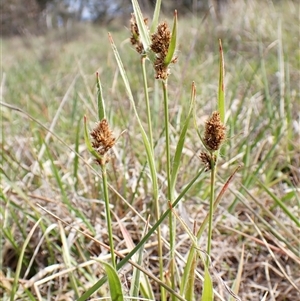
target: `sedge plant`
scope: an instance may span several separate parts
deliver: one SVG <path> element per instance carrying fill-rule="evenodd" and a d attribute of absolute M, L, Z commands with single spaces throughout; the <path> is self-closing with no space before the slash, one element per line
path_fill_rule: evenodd
<path fill-rule="evenodd" d="M 196 83 L 201 89 L 201 98 L 213 99 L 212 87 L 217 74 L 209 67 L 211 55 L 211 37 L 220 33 L 210 22 L 197 27 L 186 19 L 179 28 L 185 34 L 178 57 L 181 65 L 188 47 L 190 52 L 182 73 L 177 72 L 177 66 L 167 65 L 168 79 L 153 77 L 153 69 L 166 67 L 168 53 L 175 35 L 171 26 L 167 57 L 151 47 L 160 27 L 166 34 L 165 22 L 160 22 L 158 4 L 152 17 L 147 23 L 134 0 L 134 32 L 142 51 L 125 53 L 131 46 L 124 42 L 120 55 L 111 36 L 109 41 L 114 53 L 107 61 L 115 57 L 119 70 L 115 75 L 113 99 L 104 103 L 109 109 L 106 116 L 100 80 L 98 76 L 98 115 L 86 98 L 93 96 L 86 71 L 91 74 L 98 55 L 105 55 L 105 44 L 96 53 L 92 37 L 98 41 L 101 34 L 98 27 L 84 35 L 85 52 L 81 40 L 65 46 L 68 51 L 60 53 L 59 60 L 38 63 L 35 55 L 44 53 L 43 48 L 33 47 L 34 59 L 30 57 L 30 48 L 15 47 L 15 41 L 3 40 L 4 56 L 11 59 L 5 60 L 0 103 L 3 116 L 1 188 L 2 274 L 1 296 L 6 300 L 40 300 L 47 297 L 65 298 L 67 292 L 72 299 L 87 300 L 94 294 L 107 300 L 213 300 L 238 299 L 232 293 L 229 299 L 212 290 L 212 273 L 217 280 L 214 265 L 232 283 L 231 290 L 249 300 L 285 299 L 296 300 L 299 289 L 297 282 L 299 259 L 298 215 L 299 195 L 299 157 L 297 151 L 299 136 L 297 78 L 299 70 L 293 45 L 298 17 L 296 1 L 288 1 L 281 4 L 240 1 L 230 6 L 222 21 L 230 47 L 227 56 L 236 62 L 228 65 L 230 119 L 225 123 L 224 69 L 220 69 L 220 84 L 218 105 L 211 101 L 197 110 Z M 116 145 L 110 129 L 124 128 L 122 117 L 114 113 L 114 101 L 120 98 L 119 109 L 126 103 L 126 96 L 114 93 L 122 90 L 123 81 L 131 108 L 120 113 L 129 124 L 128 136 L 133 143 L 126 150 L 120 147 L 125 137 Z M 81 144 L 81 108 L 87 111 L 85 131 L 88 147 L 96 161 L 90 165 L 85 159 L 85 152 Z M 230 185 L 232 175 L 221 188 L 221 179 L 238 160 L 244 166 L 239 176 L 241 185 Z M 226 142 L 227 153 L 215 148 L 214 138 L 221 137 L 219 129 L 230 137 Z M 118 169 L 124 156 L 135 163 L 134 178 L 127 182 L 130 166 Z M 74 64 L 73 53 L 78 45 L 80 77 L 69 73 Z M 98 212 L 99 198 L 106 200 L 107 228 Z M 136 220 L 134 238 L 121 223 L 128 217 Z M 201 118 L 203 110 L 211 117 L 195 126 L 200 138 L 193 134 L 192 120 Z M 102 84 L 107 85 L 111 75 L 103 60 L 105 78 L 100 72 Z M 52 101 L 64 93 L 68 79 L 72 82 L 61 102 Z M 90 244 L 96 245 L 99 258 L 91 258 Z M 223 203 L 223 196 L 228 187 L 234 198 Z M 221 218 L 214 213 L 221 203 L 225 207 Z M 193 80 L 190 100 L 184 94 Z M 86 124 L 96 120 L 96 126 L 89 131 Z M 138 177 L 137 183 L 131 196 L 130 185 Z M 220 164 L 220 155 L 232 158 Z M 176 228 L 175 249 L 171 238 Z M 101 258 L 102 271 L 94 262 Z M 140 87 L 136 86 L 136 75 L 140 75 Z M 194 230 L 187 222 L 195 218 Z M 95 55 L 93 60 L 84 61 L 83 70 L 80 62 Z M 21 49 L 19 59 L 12 50 Z M 181 210 L 186 208 L 189 215 L 186 219 Z M 110 220 L 118 224 L 112 232 Z M 106 281 L 110 286 L 110 297 L 106 291 Z M 66 75 L 53 85 L 59 74 Z M 99 240 L 99 224 L 104 238 Z M 248 43 L 240 43 L 235 37 L 240 37 Z M 127 204 L 121 208 L 115 200 Z M 47 50 L 53 42 L 43 44 Z M 107 231 L 111 237 L 105 245 Z M 114 31 L 114 39 L 119 40 L 118 33 Z M 111 217 L 112 205 L 117 209 Z M 204 55 L 206 64 L 199 64 Z M 125 212 L 121 219 L 116 212 Z M 109 254 L 98 253 L 99 248 Z M 238 264 L 238 275 L 233 273 Z M 237 15 L 231 13 L 235 6 Z M 201 160 L 203 168 L 197 169 Z M 169 161 L 167 167 L 167 144 Z"/>
<path fill-rule="evenodd" d="M 94 156 L 102 171 L 103 191 L 106 207 L 106 217 L 112 261 L 112 267 L 115 272 L 119 269 L 134 256 L 155 231 L 157 232 L 160 283 L 166 283 L 160 286 L 160 300 L 167 300 L 166 288 L 172 300 L 178 300 L 177 287 L 180 282 L 180 295 L 187 300 L 194 300 L 194 282 L 189 280 L 195 276 L 197 267 L 197 257 L 203 259 L 201 252 L 196 251 L 197 242 L 208 222 L 207 259 L 205 265 L 205 273 L 203 291 L 203 300 L 213 300 L 213 289 L 211 277 L 209 271 L 209 258 L 211 251 L 213 213 L 227 186 L 215 201 L 216 166 L 219 150 L 226 137 L 225 117 L 224 70 L 223 54 L 220 41 L 220 79 L 218 111 L 213 112 L 211 117 L 206 121 L 203 138 L 198 127 L 196 130 L 206 150 L 199 155 L 200 160 L 205 165 L 177 198 L 175 189 L 185 140 L 188 128 L 193 115 L 196 90 L 193 82 L 192 87 L 190 109 L 180 134 L 174 154 L 171 153 L 170 136 L 170 125 L 168 81 L 170 74 L 170 65 L 176 63 L 177 59 L 175 55 L 177 38 L 177 12 L 175 11 L 172 31 L 166 22 L 157 23 L 160 9 L 160 1 L 157 1 L 152 26 L 148 29 L 148 21 L 142 15 L 138 2 L 134 0 L 132 2 L 134 10 L 130 22 L 131 35 L 130 40 L 140 57 L 147 121 L 147 130 L 143 127 L 142 119 L 136 107 L 128 76 L 123 65 L 122 60 L 111 36 L 109 35 L 110 42 L 131 104 L 141 132 L 149 166 L 152 183 L 156 222 L 132 251 L 121 260 L 119 264 L 115 264 L 114 248 L 107 184 L 106 165 L 109 161 L 109 150 L 116 144 L 105 118 L 105 109 L 99 77 L 97 77 L 99 121 L 96 127 L 90 134 L 93 142 L 89 141 L 86 124 L 85 129 L 86 142 L 90 151 Z M 174 217 L 174 210 L 176 206 L 199 177 L 204 170 L 211 172 L 210 206 L 209 213 L 199 230 L 197 235 L 192 238 L 193 243 L 184 273 L 181 279 L 176 275 L 175 246 L 176 219 Z M 148 85 L 147 70 L 147 60 L 151 63 L 155 72 L 155 79 L 161 82 L 164 113 L 164 124 L 166 163 L 166 197 L 169 208 L 161 215 L 161 199 L 158 193 L 158 178 L 156 169 L 155 146 L 153 134 L 152 117 Z M 160 226 L 168 216 L 169 232 L 169 270 L 167 278 L 163 259 L 162 236 Z M 100 280 L 78 300 L 83 300 L 103 285 L 107 278 L 105 277 Z M 135 277 L 137 288 L 140 280 Z M 144 292 L 145 297 L 152 295 Z M 141 263 L 141 255 L 138 262 Z"/>

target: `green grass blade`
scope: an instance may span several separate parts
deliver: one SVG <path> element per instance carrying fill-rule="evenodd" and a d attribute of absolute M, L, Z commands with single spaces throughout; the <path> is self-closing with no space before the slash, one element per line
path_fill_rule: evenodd
<path fill-rule="evenodd" d="M 192 83 L 192 93 L 191 97 L 190 108 L 186 119 L 182 129 L 180 135 L 176 148 L 172 166 L 171 177 L 171 191 L 174 191 L 177 177 L 179 169 L 181 158 L 182 152 L 184 145 L 185 140 L 187 131 L 189 127 L 190 120 L 192 116 L 195 99 L 195 94 L 196 92 L 194 83 Z"/>
<path fill-rule="evenodd" d="M 122 301 L 124 300 L 121 283 L 118 275 L 116 272 L 116 270 L 109 264 L 105 262 L 101 261 L 99 261 L 100 263 L 104 265 L 105 269 L 108 279 L 110 291 L 110 296 L 112 301 Z"/>
<path fill-rule="evenodd" d="M 154 159 L 153 152 L 148 138 L 146 134 L 145 130 L 139 117 L 131 90 L 128 78 L 124 67 L 122 61 L 120 57 L 117 49 L 110 34 L 109 33 L 109 38 L 119 69 L 121 75 L 124 83 L 125 85 L 126 91 L 138 122 L 142 136 L 147 156 L 149 166 L 150 170 L 153 188 L 153 192 L 154 198 L 158 198 L 158 191 L 157 176 Z"/>
<path fill-rule="evenodd" d="M 297 257 L 299 254 L 299 250 L 293 246 L 290 242 L 292 240 L 296 242 L 296 246 L 300 244 L 299 238 L 293 234 L 293 232 L 286 228 L 282 222 L 273 214 L 271 212 L 267 207 L 262 206 L 261 202 L 254 197 L 244 186 L 243 188 L 248 196 L 259 206 L 264 213 L 263 216 L 260 214 L 250 206 L 248 200 L 239 192 L 233 192 L 237 199 L 246 206 L 249 210 L 260 222 L 267 229 L 280 241 L 283 242 Z M 280 228 L 281 230 L 280 232 L 276 230 L 276 228 L 268 223 L 264 217 L 265 213 L 270 218 L 274 220 Z"/>
<path fill-rule="evenodd" d="M 280 142 L 284 135 L 280 134 L 281 135 L 277 136 L 272 146 L 266 155 L 262 159 L 259 163 L 256 169 L 251 173 L 249 174 L 246 169 L 245 171 L 245 175 L 244 176 L 245 180 L 243 184 L 244 187 L 248 188 L 256 181 L 259 174 L 265 165 L 274 155 L 276 148 Z M 235 199 L 229 207 L 228 210 L 231 213 L 235 206 L 236 205 L 237 199 Z M 251 151 L 247 145 L 247 151 L 249 152 L 249 156 L 247 155 L 248 156 L 250 162 L 250 153 Z M 278 129 L 280 129 L 281 125 L 278 125 Z"/>
<path fill-rule="evenodd" d="M 165 65 L 169 65 L 170 64 L 172 60 L 176 49 L 177 37 L 177 26 L 178 20 L 177 16 L 177 12 L 175 9 L 174 15 L 174 19 L 173 23 L 172 34 L 170 44 L 168 50 L 167 56 L 166 56 L 164 61 Z"/>
<path fill-rule="evenodd" d="M 79 155 L 78 157 L 79 149 L 80 134 L 81 124 L 81 120 L 78 120 L 78 123 L 76 129 L 76 134 L 75 147 L 75 151 L 74 156 L 75 154 L 74 161 L 73 178 L 75 182 L 75 191 L 77 191 L 78 183 L 78 178 L 79 160 Z"/>
<path fill-rule="evenodd" d="M 132 4 L 134 12 L 135 17 L 139 31 L 140 37 L 140 39 L 143 45 L 145 51 L 148 52 L 150 47 L 151 41 L 148 29 L 144 21 L 144 17 L 143 16 L 139 5 L 137 0 L 132 0 Z"/>
<path fill-rule="evenodd" d="M 203 285 L 202 298 L 203 301 L 212 301 L 215 299 L 213 299 L 214 297 L 212 280 L 207 267 L 205 265 L 204 281 Z"/>
<path fill-rule="evenodd" d="M 225 70 L 224 65 L 224 60 L 223 49 L 221 39 L 219 39 L 219 43 L 220 59 L 219 82 L 218 101 L 218 109 L 222 123 L 225 124 L 225 93 L 224 74 Z"/>
<path fill-rule="evenodd" d="M 92 233 L 95 233 L 95 231 L 89 220 L 81 210 L 76 207 L 72 205 L 71 201 L 70 201 L 64 184 L 62 181 L 61 171 L 60 170 L 57 166 L 54 161 L 55 161 L 53 157 L 47 144 L 45 142 L 46 151 L 48 155 L 51 164 L 53 175 L 60 190 L 61 197 L 62 201 L 68 208 L 70 212 L 75 212 L 77 216 L 81 218 L 82 220 Z"/>
<path fill-rule="evenodd" d="M 62 225 L 59 221 L 60 238 L 61 236 L 62 246 L 62 256 L 65 264 L 67 268 L 71 268 L 72 266 L 72 262 L 70 252 L 70 247 L 67 241 L 64 229 L 62 226 Z M 73 273 L 69 271 L 70 285 L 75 293 L 75 297 L 78 298 L 79 294 L 78 285 L 77 287 L 76 279 Z"/>
<path fill-rule="evenodd" d="M 40 218 L 35 224 L 32 228 L 25 241 L 21 249 L 16 270 L 14 277 L 14 281 L 12 287 L 11 295 L 10 297 L 10 301 L 14 301 L 15 299 L 15 295 L 17 291 L 19 278 L 20 276 L 22 265 L 23 259 L 25 254 L 26 248 L 29 243 L 31 239 L 31 238 L 42 219 Z"/>
<path fill-rule="evenodd" d="M 141 247 L 150 237 L 159 226 L 167 217 L 171 211 L 170 206 L 162 215 L 160 219 L 155 223 L 149 231 L 141 240 L 136 246 L 136 247 L 127 254 L 117 265 L 117 270 L 121 269 Z M 182 190 L 180 194 L 173 203 L 171 207 L 176 207 L 180 201 L 187 193 L 200 176 L 204 171 L 203 167 L 196 175 Z M 107 279 L 106 275 L 98 281 L 81 296 L 77 301 L 84 301 L 100 288 L 107 280 Z M 190 249 L 194 251 L 194 248 Z"/>
<path fill-rule="evenodd" d="M 105 107 L 105 100 L 104 102 L 102 87 L 99 74 L 98 71 L 96 75 L 97 77 L 96 83 L 97 87 L 97 98 L 98 116 L 100 122 L 102 119 L 106 118 Z"/>
<path fill-rule="evenodd" d="M 25 292 L 28 298 L 27 300 L 30 301 L 28 300 L 35 301 L 36 301 L 36 297 L 34 296 L 32 292 L 30 292 L 30 290 L 26 288 L 27 289 L 24 289 Z"/>
<path fill-rule="evenodd" d="M 228 179 L 221 190 L 216 199 L 213 206 L 213 212 L 215 211 L 219 204 L 225 192 L 228 188 L 229 184 L 233 178 L 233 177 L 238 170 L 239 166 L 232 174 Z M 195 248 L 191 248 L 188 257 L 186 265 L 185 264 L 183 279 L 187 279 L 189 274 L 191 273 L 190 269 L 192 268 L 192 263 L 195 252 Z M 207 224 L 209 220 L 209 214 L 207 214 L 200 227 L 197 232 L 197 239 L 198 241 L 204 231 Z M 183 294 L 186 292 L 187 286 L 187 282 L 182 282 L 180 289 L 180 293 Z"/>
<path fill-rule="evenodd" d="M 155 6 L 152 22 L 150 32 L 152 35 L 155 32 L 158 25 L 159 16 L 161 7 L 161 0 L 157 0 Z"/>
<path fill-rule="evenodd" d="M 274 201 L 277 206 L 281 208 L 284 213 L 288 216 L 290 220 L 294 222 L 299 228 L 300 226 L 300 224 L 299 217 L 296 217 L 279 198 L 270 191 L 262 182 L 258 181 L 260 186 L 264 189 L 267 193 Z"/>
<path fill-rule="evenodd" d="M 266 64 L 266 60 L 264 52 L 264 44 L 263 44 L 261 35 L 259 35 L 259 51 L 261 62 L 260 66 L 262 75 L 263 84 L 265 96 L 265 102 L 269 116 L 267 116 L 271 119 L 273 114 L 273 110 L 272 108 L 273 106 L 270 93 L 270 90 L 268 78 Z"/>
<path fill-rule="evenodd" d="M 195 274 L 197 266 L 197 257 L 195 253 L 191 258 L 190 269 L 187 269 L 188 272 L 189 270 L 189 274 L 184 276 L 181 280 L 186 283 L 182 286 L 187 288 L 186 289 L 184 293 L 185 298 L 188 300 L 194 300 L 194 298 L 195 292 L 194 294 L 195 289 L 194 284 L 195 286 L 195 279 L 196 275 Z"/>
<path fill-rule="evenodd" d="M 196 248 L 192 247 L 189 252 L 186 264 L 185 263 L 184 272 L 182 278 L 182 280 L 180 286 L 180 294 L 185 296 L 189 293 L 186 292 L 191 289 L 189 286 L 189 276 L 192 275 L 193 275 L 193 263 L 195 259 L 195 249 Z"/>
<path fill-rule="evenodd" d="M 242 276 L 244 265 L 244 245 L 243 245 L 240 259 L 238 268 L 238 272 L 236 276 L 236 278 L 233 283 L 231 288 L 232 292 L 236 295 L 238 295 L 242 280 Z M 230 296 L 229 301 L 234 301 L 237 299 L 233 297 L 235 296 Z"/>
<path fill-rule="evenodd" d="M 130 296 L 138 299 L 139 294 L 139 290 L 144 298 L 151 299 L 155 299 L 151 285 L 147 276 L 143 274 L 142 275 L 140 270 L 134 267 L 132 279 L 131 283 Z M 138 256 L 136 261 L 138 265 L 142 265 L 143 263 L 143 259 L 144 245 L 142 245 L 138 252 Z M 134 244 L 131 238 L 128 233 L 129 244 L 128 242 L 126 246 L 130 245 L 130 249 L 134 249 Z M 144 231 L 143 236 L 144 236 L 148 228 L 147 226 Z M 133 260 L 135 260 L 137 256 L 133 256 Z M 126 241 L 126 238 L 123 232 L 123 235 Z"/>
<path fill-rule="evenodd" d="M 189 256 L 186 265 L 189 265 L 189 268 L 185 269 L 183 277 L 181 279 L 181 287 L 182 291 L 180 293 L 188 300 L 194 300 L 194 288 L 195 276 L 197 265 L 197 257 L 195 253 L 193 251 L 193 256 Z M 188 226 L 184 221 L 177 213 L 173 208 L 172 212 L 179 221 L 181 224 L 183 228 L 190 238 L 191 242 L 192 242 L 192 246 L 189 251 L 198 249 L 197 240 L 197 239 Z"/>

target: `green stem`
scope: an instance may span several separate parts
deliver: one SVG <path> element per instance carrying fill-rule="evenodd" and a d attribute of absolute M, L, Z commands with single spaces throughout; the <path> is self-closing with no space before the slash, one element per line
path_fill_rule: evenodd
<path fill-rule="evenodd" d="M 174 192 L 171 187 L 171 164 L 170 145 L 169 120 L 168 97 L 168 88 L 167 79 L 162 82 L 163 89 L 164 107 L 165 132 L 166 146 L 166 157 L 167 163 L 166 161 L 167 169 L 166 171 L 167 175 L 167 194 L 168 202 L 172 203 L 174 198 L 173 196 Z M 169 217 L 170 244 L 170 276 L 172 289 L 175 289 L 175 277 L 174 256 L 175 251 L 174 249 L 175 241 L 174 224 L 172 212 L 170 212 Z M 172 295 L 172 300 L 176 299 L 174 295 Z"/>
<path fill-rule="evenodd" d="M 167 217 L 170 213 L 171 212 L 171 208 L 175 208 L 182 199 L 187 193 L 196 181 L 204 171 L 203 167 L 181 192 L 179 195 L 169 208 L 163 213 L 159 219 L 152 227 L 148 232 L 134 248 L 117 264 L 117 270 L 120 270 L 142 246 L 142 245 L 146 243 L 155 230 L 159 230 L 158 229 L 161 224 Z M 77 301 L 83 301 L 85 300 L 103 285 L 107 280 L 107 276 L 103 276 L 100 280 L 84 293 Z"/>
<path fill-rule="evenodd" d="M 141 58 L 141 62 L 143 78 L 143 85 L 146 104 L 147 117 L 148 127 L 149 142 L 152 154 L 153 157 L 154 155 L 154 149 L 153 138 L 152 123 L 150 106 L 149 101 L 149 97 L 147 79 L 146 68 L 145 64 L 146 60 L 146 56 L 142 56 Z M 164 282 L 164 275 L 163 256 L 162 237 L 161 233 L 161 229 L 160 225 L 157 229 L 158 249 L 159 262 L 160 270 L 160 280 Z M 157 191 L 154 191 L 154 195 L 153 195 L 155 202 L 155 215 L 156 221 L 158 221 L 160 217 L 160 208 L 159 199 Z M 165 289 L 166 288 L 161 287 L 161 300 L 166 300 Z"/>
<path fill-rule="evenodd" d="M 145 69 L 146 56 L 142 56 L 141 58 L 141 62 L 143 78 L 143 85 L 145 98 L 146 104 L 147 117 L 148 127 L 149 140 L 152 152 L 153 152 L 153 135 L 152 128 L 151 113 L 149 101 L 148 86 L 147 82 L 146 67 Z"/>
<path fill-rule="evenodd" d="M 114 249 L 113 236 L 111 219 L 109 201 L 108 191 L 107 178 L 106 165 L 104 164 L 102 165 L 101 166 L 102 175 L 103 189 L 104 197 L 106 213 L 106 219 L 108 230 L 109 243 L 110 247 L 111 257 L 112 265 L 116 270 L 116 265 Z"/>
<path fill-rule="evenodd" d="M 166 147 L 166 155 L 167 163 L 166 161 L 167 167 L 167 180 L 168 188 L 167 186 L 168 192 L 168 201 L 173 202 L 172 198 L 171 180 L 171 166 L 170 151 L 170 147 L 169 128 L 169 119 L 168 100 L 168 95 L 167 91 L 168 89 L 167 84 L 167 80 L 163 81 L 163 89 L 164 107 L 164 111 L 165 127 Z"/>
<path fill-rule="evenodd" d="M 215 187 L 216 167 L 216 163 L 215 163 L 213 158 L 213 154 L 211 154 L 212 158 L 211 159 L 211 185 L 209 211 L 209 218 L 208 233 L 207 250 L 207 254 L 210 255 L 211 251 L 212 231 L 213 218 L 214 206 L 214 193 Z M 207 258 L 207 266 L 209 266 L 209 258 Z"/>

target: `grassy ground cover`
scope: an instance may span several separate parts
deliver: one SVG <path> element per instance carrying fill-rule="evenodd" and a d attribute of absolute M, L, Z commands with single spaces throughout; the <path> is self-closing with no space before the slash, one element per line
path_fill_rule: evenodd
<path fill-rule="evenodd" d="M 146 62 L 152 131 L 150 135 L 141 67 L 141 58 L 130 42 L 130 29 L 123 27 L 109 29 L 128 76 L 134 102 L 131 103 L 107 35 L 108 29 L 79 25 L 71 29 L 56 31 L 40 37 L 13 38 L 2 41 L 1 114 L 1 246 L 0 295 L 6 300 L 76 300 L 105 274 L 103 266 L 90 257 L 96 256 L 109 263 L 110 254 L 105 245 L 110 245 L 101 170 L 85 147 L 83 116 L 87 117 L 88 128 L 92 130 L 98 120 L 96 71 L 100 76 L 107 119 L 117 140 L 109 155 L 110 161 L 106 167 L 114 246 L 118 263 L 141 239 L 158 218 L 156 211 L 159 205 L 160 215 L 169 208 L 168 200 L 174 201 L 204 166 L 199 157 L 204 148 L 196 130 L 204 135 L 205 122 L 217 108 L 219 77 L 219 37 L 223 45 L 225 65 L 226 109 L 226 139 L 219 153 L 215 185 L 215 196 L 219 195 L 229 177 L 241 166 L 230 182 L 213 216 L 209 271 L 212 277 L 216 300 L 234 300 L 233 292 L 242 300 L 295 300 L 299 298 L 300 276 L 299 200 L 300 164 L 300 94 L 299 5 L 294 1 L 266 2 L 238 1 L 225 9 L 220 19 L 211 14 L 181 18 L 178 11 L 177 62 L 171 66 L 168 82 L 168 140 L 166 136 L 165 112 L 163 92 L 150 62 Z M 144 245 L 141 266 L 179 294 L 188 253 L 193 248 L 191 236 L 198 231 L 209 212 L 212 181 L 208 170 L 198 177 L 173 212 L 173 230 L 167 217 L 159 228 L 162 238 L 160 257 L 158 236 L 154 233 Z M 191 121 L 186 133 L 174 192 L 169 192 L 167 139 L 172 164 L 177 144 L 189 112 L 193 81 L 196 88 L 194 107 L 197 127 Z M 153 195 L 153 180 L 140 130 L 141 125 L 152 138 L 158 193 L 158 206 Z M 160 283 L 148 276 L 152 288 L 138 291 L 138 300 L 176 300 L 172 293 L 162 291 Z M 118 273 L 125 300 L 132 300 L 133 266 L 127 262 Z M 196 262 L 192 296 L 182 295 L 185 300 L 200 300 L 203 293 L 204 262 Z M 207 250 L 208 226 L 196 241 L 200 250 Z M 96 299 L 111 296 L 106 283 L 92 296 Z M 170 230 L 175 231 L 174 250 L 170 249 Z M 171 28 L 173 11 L 166 17 Z M 134 111 L 134 106 L 138 110 L 140 125 Z M 140 284 L 148 283 L 141 278 Z"/>

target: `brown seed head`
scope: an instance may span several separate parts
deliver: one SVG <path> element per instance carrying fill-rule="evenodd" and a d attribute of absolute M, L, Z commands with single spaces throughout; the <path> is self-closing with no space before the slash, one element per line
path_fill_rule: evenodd
<path fill-rule="evenodd" d="M 199 156 L 200 159 L 205 166 L 205 171 L 208 171 L 212 169 L 212 164 L 215 164 L 216 160 L 216 156 L 211 154 L 207 152 L 201 152 Z"/>
<path fill-rule="evenodd" d="M 108 123 L 106 119 L 104 119 L 97 123 L 97 124 L 90 134 L 93 140 L 92 143 L 93 148 L 94 148 L 103 159 L 99 161 L 100 160 L 96 160 L 101 166 L 109 161 L 108 151 L 115 145 L 115 139 L 112 132 L 109 127 Z"/>
<path fill-rule="evenodd" d="M 221 121 L 219 112 L 215 111 L 210 118 L 206 121 L 204 138 L 203 140 L 206 148 L 210 151 L 217 151 L 226 138 L 226 128 Z"/>
<path fill-rule="evenodd" d="M 130 40 L 132 45 L 135 46 L 137 52 L 141 54 L 144 53 L 144 49 L 143 45 L 140 40 L 140 37 L 138 28 L 134 14 L 132 14 L 132 16 L 130 20 L 130 24 L 131 34 Z M 144 20 L 145 24 L 147 24 L 147 19 Z"/>
<path fill-rule="evenodd" d="M 166 22 L 162 22 L 164 23 L 159 24 L 157 28 L 157 30 L 151 37 L 152 44 L 150 46 L 152 50 L 152 51 L 156 53 L 156 59 L 154 63 L 154 68 L 156 72 L 156 79 L 167 79 L 170 73 L 169 70 L 168 65 L 164 62 L 168 52 L 171 39 L 171 32 Z M 177 62 L 175 58 L 172 62 L 173 63 Z"/>
<path fill-rule="evenodd" d="M 155 78 L 158 79 L 163 79 L 163 80 L 167 79 L 170 73 L 169 69 L 164 63 L 164 59 L 160 58 L 162 57 L 157 57 L 154 64 L 155 69 L 156 73 Z"/>
<path fill-rule="evenodd" d="M 157 28 L 157 32 L 153 34 L 152 33 L 151 40 L 152 40 L 151 49 L 156 53 L 160 55 L 160 57 L 165 58 L 168 52 L 169 47 L 171 39 L 171 33 L 166 22 L 162 22 L 164 23 L 159 24 Z"/>

